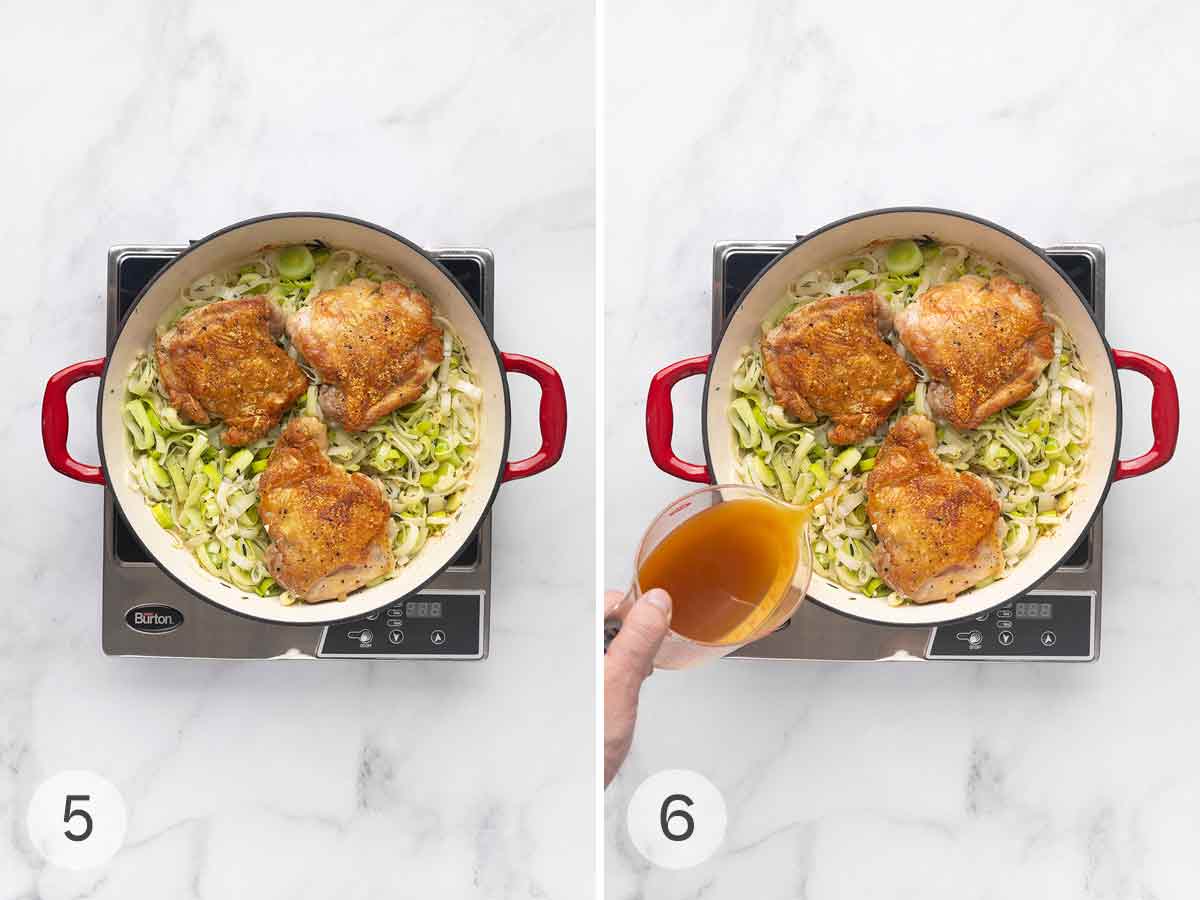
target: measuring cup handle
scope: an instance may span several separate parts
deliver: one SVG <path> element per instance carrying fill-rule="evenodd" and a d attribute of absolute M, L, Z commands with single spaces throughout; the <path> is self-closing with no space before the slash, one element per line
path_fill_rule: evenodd
<path fill-rule="evenodd" d="M 619 632 L 624 619 L 632 607 L 636 599 L 635 589 L 632 585 L 619 602 L 611 608 L 606 608 L 603 625 L 604 649 L 606 654 L 612 641 Z"/>

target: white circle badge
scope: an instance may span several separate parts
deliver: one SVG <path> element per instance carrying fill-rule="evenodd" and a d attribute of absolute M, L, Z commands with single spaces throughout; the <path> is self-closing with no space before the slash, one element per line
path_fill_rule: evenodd
<path fill-rule="evenodd" d="M 61 772 L 44 781 L 35 791 L 27 810 L 27 830 L 33 846 L 50 864 L 64 869 L 79 870 L 97 867 L 109 861 L 123 844 L 127 825 L 127 812 L 122 796 L 108 780 L 93 772 L 74 770 Z"/>
<path fill-rule="evenodd" d="M 683 869 L 695 866 L 710 858 L 723 842 L 727 824 L 726 806 L 722 795 L 712 782 L 699 773 L 689 770 L 673 769 L 658 772 L 641 783 L 632 796 L 627 811 L 627 828 L 631 841 L 640 853 L 654 865 L 670 869 Z"/>

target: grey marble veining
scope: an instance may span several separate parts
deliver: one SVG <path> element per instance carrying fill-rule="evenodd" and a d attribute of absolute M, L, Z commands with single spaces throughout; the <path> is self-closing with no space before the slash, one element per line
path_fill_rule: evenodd
<path fill-rule="evenodd" d="M 4 391 L 2 493 L 10 525 L 0 537 L 5 600 L 0 605 L 0 899 L 84 898 L 583 897 L 592 895 L 592 638 L 593 504 L 593 352 L 591 330 L 593 252 L 592 9 L 587 3 L 129 3 L 28 4 L 6 16 L 0 43 L 0 78 L 8 97 L 0 155 L 5 211 L 0 238 L 13 284 L 0 309 L 0 366 Z M 567 452 L 555 470 L 503 488 L 495 508 L 491 657 L 484 663 L 225 663 L 104 658 L 98 643 L 101 492 L 58 476 L 44 462 L 36 423 L 45 378 L 63 365 L 103 353 L 105 254 L 111 243 L 186 241 L 248 216 L 289 209 L 335 210 L 384 224 L 423 244 L 484 244 L 497 252 L 496 339 L 502 349 L 539 356 L 560 368 L 571 411 Z M 78 874 L 44 868 L 25 837 L 25 806 L 39 781 L 64 768 L 95 769 L 119 786 L 130 811 L 127 845 L 103 870 Z M 524 455 L 536 446 L 537 390 L 514 376 L 513 454 Z M 94 381 L 73 390 L 71 448 L 80 459 L 94 459 Z"/>
<path fill-rule="evenodd" d="M 1156 356 L 1174 367 L 1184 411 L 1179 450 L 1169 468 L 1114 486 L 1106 505 L 1103 651 L 1096 665 L 819 664 L 728 661 L 692 672 L 655 674 L 646 686 L 633 753 L 606 797 L 606 894 L 612 900 L 902 898 L 1185 898 L 1200 884 L 1200 778 L 1194 761 L 1200 737 L 1193 693 L 1200 672 L 1193 518 L 1200 496 L 1191 473 L 1200 382 L 1193 337 L 1200 325 L 1189 272 L 1200 238 L 1197 126 L 1192 113 L 1200 69 L 1189 42 L 1200 21 L 1193 9 L 1161 3 L 1132 14 L 1122 4 L 948 4 L 634 3 L 608 0 L 606 444 L 606 580 L 625 585 L 641 530 L 665 503 L 689 488 L 655 469 L 644 445 L 645 393 L 651 374 L 668 362 L 708 351 L 711 245 L 723 239 L 784 239 L 856 211 L 897 204 L 929 204 L 975 212 L 1042 242 L 1097 241 L 1108 249 L 1108 335 L 1113 345 Z M 681 873 L 651 868 L 628 843 L 623 813 L 635 787 L 653 771 L 693 768 L 712 778 L 730 806 L 726 844 L 710 862 Z M 1123 378 L 1126 457 L 1149 445 L 1149 388 L 1134 374 Z M 698 378 L 676 388 L 676 452 L 700 460 Z"/>

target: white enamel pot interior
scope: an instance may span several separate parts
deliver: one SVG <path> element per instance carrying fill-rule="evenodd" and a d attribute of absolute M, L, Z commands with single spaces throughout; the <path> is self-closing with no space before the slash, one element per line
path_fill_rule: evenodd
<path fill-rule="evenodd" d="M 1061 317 L 1073 336 L 1095 392 L 1093 402 L 1094 433 L 1081 488 L 1077 489 L 1070 517 L 1055 535 L 1041 538 L 1027 557 L 1004 578 L 961 596 L 954 601 L 891 607 L 881 600 L 849 591 L 814 573 L 808 593 L 812 600 L 851 617 L 894 625 L 930 625 L 974 616 L 1021 595 L 1056 569 L 1084 534 L 1102 504 L 1116 465 L 1120 432 L 1120 397 L 1115 365 L 1107 345 L 1084 302 L 1067 277 L 1040 250 L 999 226 L 967 215 L 940 210 L 898 209 L 867 213 L 837 222 L 805 237 L 765 270 L 746 292 L 729 321 L 709 367 L 704 396 L 705 443 L 709 467 L 717 483 L 737 483 L 733 434 L 726 417 L 732 373 L 743 350 L 759 339 L 761 324 L 792 281 L 802 274 L 875 241 L 926 236 L 942 242 L 966 245 L 1027 278 L 1050 310 Z"/>
<path fill-rule="evenodd" d="M 474 307 L 451 277 L 416 246 L 378 226 L 340 216 L 299 212 L 250 220 L 218 232 L 195 244 L 169 265 L 145 288 L 124 321 L 107 361 L 101 383 L 98 419 L 101 465 L 120 510 L 149 554 L 166 573 L 189 590 L 235 613 L 260 620 L 305 625 L 334 622 L 362 616 L 414 592 L 447 567 L 478 528 L 500 484 L 507 453 L 509 412 L 507 387 L 499 354 Z M 129 451 L 122 414 L 126 378 L 137 356 L 152 347 L 156 324 L 188 284 L 200 276 L 240 260 L 269 245 L 301 243 L 315 240 L 336 248 L 349 248 L 384 262 L 411 279 L 431 299 L 434 310 L 452 322 L 477 373 L 483 394 L 481 431 L 477 467 L 458 516 L 442 535 L 430 539 L 414 559 L 387 582 L 351 593 L 345 601 L 283 606 L 276 599 L 242 591 L 210 575 L 156 520 L 129 475 Z"/>

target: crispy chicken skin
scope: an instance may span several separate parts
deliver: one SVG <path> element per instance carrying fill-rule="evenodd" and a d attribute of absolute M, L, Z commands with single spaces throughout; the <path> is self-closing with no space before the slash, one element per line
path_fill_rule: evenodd
<path fill-rule="evenodd" d="M 873 560 L 877 573 L 889 586 L 918 603 L 950 599 L 983 579 L 1003 572 L 1001 507 L 988 484 L 972 474 L 953 471 L 938 460 L 932 451 L 936 441 L 934 424 L 925 416 L 907 415 L 895 422 L 885 439 L 867 483 L 867 512 L 879 541 Z"/>
<path fill-rule="evenodd" d="M 282 315 L 266 297 L 254 297 L 215 302 L 191 311 L 157 339 L 155 351 L 160 380 L 170 402 L 186 420 L 205 426 L 215 418 L 225 421 L 222 441 L 228 446 L 242 446 L 265 436 L 308 387 L 301 368 L 272 338 L 283 333 Z"/>
<path fill-rule="evenodd" d="M 890 310 L 873 292 L 814 301 L 794 310 L 762 339 L 763 366 L 774 397 L 786 411 L 802 422 L 815 422 L 818 415 L 829 415 L 835 424 L 827 436 L 833 444 L 853 444 L 872 434 L 917 384 L 912 370 L 883 338 L 892 328 Z"/>
<path fill-rule="evenodd" d="M 930 288 L 896 317 L 896 327 L 903 344 L 923 365 L 935 382 L 929 386 L 928 400 L 933 413 L 961 429 L 975 429 L 991 415 L 1028 396 L 1053 355 L 1053 326 L 1045 317 L 1040 295 L 1001 276 L 986 281 L 976 276 L 967 277 Z"/>
<path fill-rule="evenodd" d="M 339 598 L 391 570 L 393 561 L 388 534 L 390 508 L 379 487 L 361 473 L 346 474 L 326 457 L 327 438 L 325 425 L 314 417 L 293 418 L 283 430 L 259 482 L 260 512 L 271 541 L 266 560 L 274 578 L 309 604 Z"/>
<path fill-rule="evenodd" d="M 351 432 L 362 431 L 386 414 L 419 398 L 430 375 L 443 360 L 443 332 L 434 324 L 429 300 L 418 290 L 397 282 L 377 283 L 361 277 L 346 285 L 320 293 L 309 306 L 291 316 L 286 327 L 292 342 L 324 382 L 319 391 L 320 404 L 327 417 Z"/>

